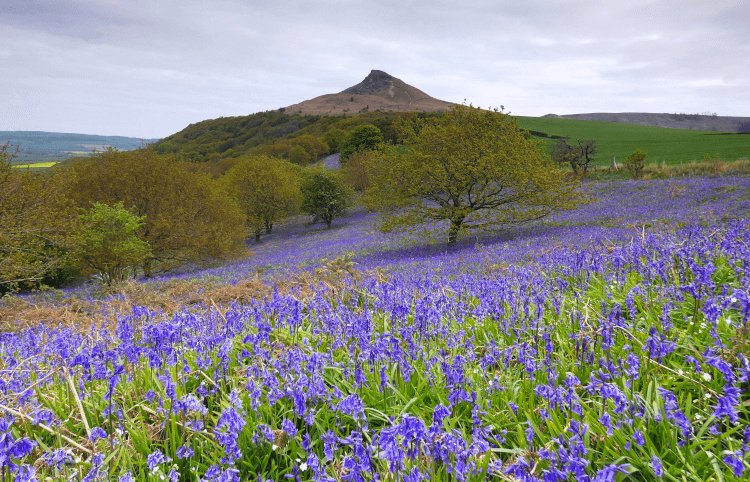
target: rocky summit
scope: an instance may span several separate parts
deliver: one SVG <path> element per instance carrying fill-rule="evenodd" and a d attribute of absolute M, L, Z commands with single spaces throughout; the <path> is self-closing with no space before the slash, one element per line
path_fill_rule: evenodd
<path fill-rule="evenodd" d="M 291 114 L 296 113 L 324 115 L 355 114 L 365 112 L 386 111 L 414 111 L 433 112 L 447 110 L 452 104 L 432 97 L 420 90 L 381 70 L 371 70 L 369 74 L 359 83 L 335 94 L 328 94 L 282 108 L 280 111 Z"/>
<path fill-rule="evenodd" d="M 384 71 L 376 70 L 371 70 L 370 74 L 361 82 L 342 91 L 342 93 L 349 94 L 366 94 L 378 92 L 386 90 L 391 87 L 393 77 Z"/>

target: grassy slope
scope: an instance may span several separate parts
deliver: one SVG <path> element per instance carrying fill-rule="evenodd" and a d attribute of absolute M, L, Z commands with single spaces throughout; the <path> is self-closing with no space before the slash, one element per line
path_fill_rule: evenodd
<path fill-rule="evenodd" d="M 620 163 L 637 148 L 643 148 L 648 154 L 647 162 L 674 164 L 703 159 L 703 153 L 718 154 L 723 160 L 735 160 L 745 157 L 750 157 L 750 135 L 718 135 L 712 132 L 663 128 L 630 124 L 550 118 L 517 117 L 519 126 L 523 128 L 571 138 L 596 139 L 600 147 L 598 158 L 601 166 L 609 165 L 611 157 L 615 156 Z M 547 149 L 551 149 L 555 141 L 551 139 L 546 139 Z"/>

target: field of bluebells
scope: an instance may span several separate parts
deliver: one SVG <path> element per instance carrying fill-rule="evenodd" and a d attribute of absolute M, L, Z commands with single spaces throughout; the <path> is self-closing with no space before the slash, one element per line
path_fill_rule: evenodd
<path fill-rule="evenodd" d="M 595 200 L 579 209 L 518 230 L 466 236 L 456 249 L 446 253 L 441 234 L 384 238 L 373 229 L 374 215 L 362 212 L 336 222 L 330 231 L 294 225 L 254 248 L 254 255 L 240 263 L 176 278 L 204 277 L 230 284 L 258 276 L 270 283 L 285 273 L 340 269 L 340 287 L 319 286 L 235 305 L 188 306 L 172 316 L 140 306 L 88 331 L 43 324 L 20 332 L 0 334 L 0 462 L 3 480 L 230 481 L 394 481 L 451 480 L 562 481 L 745 481 L 750 473 L 750 178 L 728 177 L 594 183 L 587 186 Z M 148 281 L 155 289 L 176 277 Z"/>

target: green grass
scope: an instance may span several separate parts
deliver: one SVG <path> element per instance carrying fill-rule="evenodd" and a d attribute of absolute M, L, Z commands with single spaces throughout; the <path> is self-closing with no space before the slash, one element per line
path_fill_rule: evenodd
<path fill-rule="evenodd" d="M 703 154 L 717 155 L 724 160 L 732 161 L 750 156 L 750 135 L 720 135 L 715 132 L 666 128 L 620 123 L 553 118 L 517 117 L 519 126 L 522 128 L 554 135 L 571 137 L 568 142 L 575 142 L 576 138 L 595 139 L 600 147 L 597 158 L 601 167 L 609 166 L 612 155 L 621 163 L 629 155 L 638 148 L 644 149 L 648 155 L 647 163 L 651 164 L 664 162 L 669 165 L 676 165 L 697 160 L 703 160 Z M 548 138 L 544 139 L 549 152 L 556 141 Z"/>

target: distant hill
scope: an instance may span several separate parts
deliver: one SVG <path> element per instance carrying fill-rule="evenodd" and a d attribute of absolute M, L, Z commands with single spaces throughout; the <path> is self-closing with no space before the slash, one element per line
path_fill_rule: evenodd
<path fill-rule="evenodd" d="M 645 113 L 631 112 L 623 113 L 593 113 L 564 115 L 548 114 L 542 117 L 552 117 L 568 119 L 587 120 L 622 123 L 691 130 L 700 130 L 720 132 L 750 132 L 750 117 L 738 117 L 692 114 Z"/>
<path fill-rule="evenodd" d="M 353 114 L 361 112 L 390 111 L 397 112 L 410 111 L 437 112 L 447 110 L 453 104 L 432 97 L 420 90 L 385 72 L 378 70 L 372 70 L 368 76 L 360 83 L 335 94 L 327 94 L 282 108 L 282 112 L 292 114 L 296 113 L 322 115 Z"/>
<path fill-rule="evenodd" d="M 0 131 L 0 143 L 10 142 L 12 146 L 18 145 L 20 149 L 19 155 L 15 162 L 62 160 L 72 157 L 89 156 L 93 150 L 102 151 L 111 146 L 120 150 L 130 150 L 135 149 L 146 143 L 155 142 L 159 139 L 143 139 L 119 136 L 107 136 L 65 133 L 57 133 L 37 131 Z"/>

